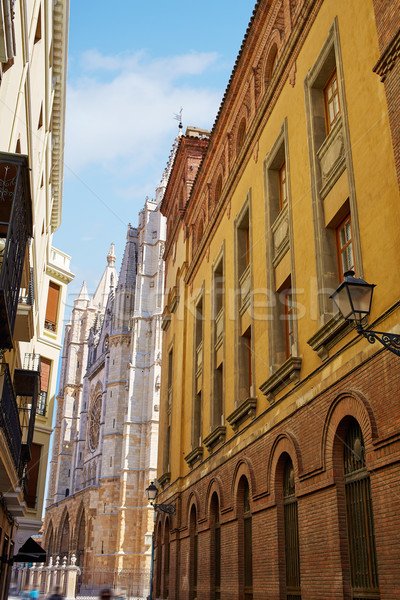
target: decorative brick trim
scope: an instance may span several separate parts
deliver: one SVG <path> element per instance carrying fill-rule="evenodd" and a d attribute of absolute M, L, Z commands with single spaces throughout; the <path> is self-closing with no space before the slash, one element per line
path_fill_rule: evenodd
<path fill-rule="evenodd" d="M 381 82 L 384 82 L 388 74 L 393 68 L 396 63 L 400 57 L 400 29 L 399 29 L 378 61 L 372 70 L 381 77 Z"/>

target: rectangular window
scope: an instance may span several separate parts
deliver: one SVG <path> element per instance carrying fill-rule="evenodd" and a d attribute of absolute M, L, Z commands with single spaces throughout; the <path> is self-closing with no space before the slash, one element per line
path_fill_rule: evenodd
<path fill-rule="evenodd" d="M 223 358 L 224 320 L 224 299 L 225 287 L 223 258 L 221 258 L 217 264 L 213 272 L 214 313 L 214 350 L 213 359 L 214 381 L 213 393 L 212 416 L 212 427 L 214 428 L 221 425 L 221 419 L 223 412 Z"/>
<path fill-rule="evenodd" d="M 37 414 L 44 416 L 46 415 L 47 405 L 47 398 L 49 381 L 52 361 L 44 357 L 41 357 L 41 363 L 40 390 L 37 407 Z"/>
<path fill-rule="evenodd" d="M 164 453 L 164 473 L 169 472 L 170 470 L 171 439 L 171 431 L 172 409 L 173 381 L 173 351 L 172 347 L 168 354 L 168 364 L 167 397 L 167 407 L 166 426 L 165 430 Z"/>
<path fill-rule="evenodd" d="M 339 282 L 343 281 L 345 271 L 355 270 L 354 262 L 353 243 L 352 236 L 351 217 L 349 213 L 336 229 L 336 239 L 338 259 L 338 266 Z"/>
<path fill-rule="evenodd" d="M 326 129 L 327 134 L 330 132 L 337 119 L 341 112 L 338 88 L 337 77 L 337 73 L 336 69 L 335 69 L 324 88 L 324 103 L 325 107 Z"/>
<path fill-rule="evenodd" d="M 286 354 L 286 358 L 289 358 L 292 354 L 292 349 L 294 341 L 294 326 L 293 303 L 293 297 L 291 287 L 285 291 L 284 296 L 285 318 L 285 324 Z"/>
<path fill-rule="evenodd" d="M 25 489 L 25 501 L 28 508 L 34 509 L 36 508 L 38 479 L 39 475 L 39 470 L 42 446 L 34 443 L 32 443 L 31 450 L 31 459 L 27 465 L 27 481 Z"/>
<path fill-rule="evenodd" d="M 281 211 L 286 205 L 287 203 L 287 184 L 286 165 L 285 161 L 279 170 L 279 206 Z"/>
<path fill-rule="evenodd" d="M 57 323 L 58 309 L 60 290 L 60 286 L 51 281 L 50 280 L 49 285 L 45 319 L 45 328 L 49 331 L 56 332 L 57 328 Z"/>

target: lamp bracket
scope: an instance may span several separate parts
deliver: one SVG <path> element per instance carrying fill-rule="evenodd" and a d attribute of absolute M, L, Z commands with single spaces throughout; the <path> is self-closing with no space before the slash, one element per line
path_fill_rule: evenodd
<path fill-rule="evenodd" d="M 176 508 L 175 504 L 171 504 L 173 503 L 169 504 L 155 504 L 153 505 L 154 509 L 159 511 L 164 512 L 171 515 L 176 513 Z"/>
<path fill-rule="evenodd" d="M 400 357 L 400 335 L 371 330 L 372 329 L 364 329 L 361 324 L 357 324 L 356 327 L 357 332 L 365 337 L 372 345 L 376 340 L 382 344 L 385 348 Z"/>

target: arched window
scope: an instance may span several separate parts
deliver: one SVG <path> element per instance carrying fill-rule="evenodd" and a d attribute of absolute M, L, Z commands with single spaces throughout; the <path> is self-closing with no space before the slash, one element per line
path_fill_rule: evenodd
<path fill-rule="evenodd" d="M 211 554 L 210 559 L 210 564 L 212 565 L 210 574 L 211 576 L 211 596 L 212 600 L 220 600 L 221 596 L 221 591 L 220 587 L 221 583 L 221 534 L 219 514 L 219 503 L 217 494 L 214 493 L 211 500 L 210 529 L 210 550 Z"/>
<path fill-rule="evenodd" d="M 278 62 L 278 49 L 276 44 L 274 44 L 271 49 L 268 57 L 267 64 L 267 84 L 270 81 L 276 69 Z"/>
<path fill-rule="evenodd" d="M 201 241 L 203 234 L 204 229 L 203 220 L 201 219 L 198 227 L 197 234 L 197 239 L 196 248 L 198 247 Z"/>
<path fill-rule="evenodd" d="M 239 552 L 239 583 L 241 592 L 239 597 L 244 600 L 252 600 L 253 596 L 252 537 L 252 516 L 250 508 L 250 492 L 248 482 L 246 478 L 242 477 L 239 483 L 238 512 L 239 539 L 242 545 L 242 552 Z"/>
<path fill-rule="evenodd" d="M 299 536 L 298 533 L 298 522 L 297 501 L 295 493 L 295 475 L 292 461 L 288 455 L 284 466 L 283 483 L 284 522 L 285 559 L 286 573 L 286 600 L 301 599 L 300 580 Z"/>
<path fill-rule="evenodd" d="M 165 522 L 164 533 L 164 584 L 163 597 L 168 599 L 169 593 L 169 579 L 170 557 L 170 525 L 168 517 Z"/>
<path fill-rule="evenodd" d="M 85 544 L 85 516 L 84 512 L 83 512 L 79 521 L 78 527 L 77 542 L 77 563 L 80 567 L 84 567 Z"/>
<path fill-rule="evenodd" d="M 239 154 L 244 142 L 246 131 L 246 122 L 245 118 L 242 118 L 238 129 L 237 140 L 237 154 Z"/>
<path fill-rule="evenodd" d="M 162 556 L 162 549 L 161 522 L 158 523 L 156 542 L 156 562 L 155 585 L 155 594 L 156 598 L 161 598 L 161 590 Z"/>
<path fill-rule="evenodd" d="M 219 175 L 215 188 L 214 205 L 215 206 L 216 206 L 220 198 L 222 190 L 222 177 L 223 176 Z"/>
<path fill-rule="evenodd" d="M 352 598 L 379 598 L 379 588 L 375 541 L 373 512 L 369 474 L 366 468 L 364 442 L 361 429 L 356 419 L 351 419 L 345 438 L 343 459 L 344 465 L 345 492 L 347 521 L 347 536 L 349 547 L 352 591 Z"/>
<path fill-rule="evenodd" d="M 103 352 L 107 352 L 109 349 L 109 337 L 110 336 L 106 335 L 103 344 Z"/>
<path fill-rule="evenodd" d="M 49 533 L 47 537 L 47 545 L 46 543 L 47 556 L 48 560 L 54 553 L 54 538 L 53 527 L 51 523 L 49 530 Z"/>
<path fill-rule="evenodd" d="M 189 600 L 194 600 L 197 598 L 198 567 L 198 538 L 197 523 L 196 508 L 192 506 L 190 517 L 189 529 L 190 541 L 190 553 L 189 592 Z"/>
<path fill-rule="evenodd" d="M 60 548 L 59 552 L 62 557 L 68 555 L 69 549 L 69 534 L 70 536 L 69 520 L 68 513 L 65 517 L 62 527 L 60 541 Z"/>

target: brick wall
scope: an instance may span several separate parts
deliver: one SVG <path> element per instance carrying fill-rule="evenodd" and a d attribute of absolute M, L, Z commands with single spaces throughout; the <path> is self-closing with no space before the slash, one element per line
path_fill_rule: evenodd
<path fill-rule="evenodd" d="M 249 481 L 253 531 L 253 600 L 285 599 L 285 565 L 280 464 L 284 455 L 291 455 L 295 471 L 298 517 L 302 600 L 334 600 L 349 598 L 351 590 L 343 474 L 343 451 L 344 421 L 350 416 L 357 419 L 362 429 L 371 483 L 381 600 L 400 598 L 400 580 L 396 566 L 400 560 L 399 532 L 400 528 L 400 512 L 399 508 L 400 486 L 398 463 L 400 452 L 398 400 L 400 385 L 400 365 L 398 357 L 382 351 L 330 389 L 314 399 L 272 430 L 251 439 L 246 447 L 224 461 L 212 472 L 198 479 L 195 485 L 197 504 L 197 526 L 199 534 L 198 600 L 212 599 L 210 548 L 210 497 L 215 491 L 219 496 L 221 532 L 221 585 L 224 600 L 240 600 L 240 566 L 243 556 L 237 504 L 238 481 L 244 474 Z M 172 516 L 171 524 L 170 599 L 190 600 L 189 568 L 190 550 L 188 518 L 190 503 L 193 499 L 193 488 L 188 488 L 179 496 L 177 514 Z M 180 589 L 174 587 L 174 577 Z M 178 538 L 181 549 L 178 557 Z"/>

